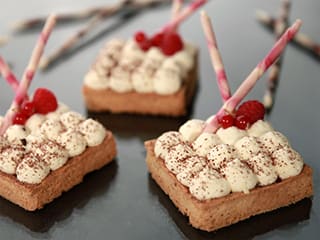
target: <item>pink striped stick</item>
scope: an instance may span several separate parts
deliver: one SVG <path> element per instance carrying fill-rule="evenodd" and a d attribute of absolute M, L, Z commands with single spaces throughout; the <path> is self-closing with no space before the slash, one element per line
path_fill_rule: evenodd
<path fill-rule="evenodd" d="M 231 94 L 225 71 L 220 52 L 219 52 L 215 35 L 210 19 L 205 11 L 201 11 L 201 19 L 203 30 L 205 34 L 207 41 L 208 47 L 210 54 L 211 60 L 214 70 L 216 74 L 217 82 L 222 99 L 223 102 L 227 101 L 230 98 Z"/>
<path fill-rule="evenodd" d="M 177 16 L 164 26 L 163 27 L 160 31 L 161 32 L 170 31 L 176 29 L 179 25 L 182 22 L 196 11 L 196 10 L 207 2 L 207 0 L 195 0 L 188 6 Z"/>
<path fill-rule="evenodd" d="M 3 58 L 0 55 L 0 71 L 3 78 L 7 80 L 8 84 L 13 88 L 14 92 L 16 92 L 18 88 L 19 84 L 18 80 L 17 79 L 13 73 L 10 69 L 10 68 Z"/>
<path fill-rule="evenodd" d="M 183 2 L 183 0 L 173 0 L 172 3 L 172 10 L 171 8 L 172 19 L 173 19 L 178 16 L 178 15 L 180 12 L 182 8 Z"/>
<path fill-rule="evenodd" d="M 279 81 L 279 77 L 281 69 L 283 57 L 283 55 L 279 57 L 279 59 L 271 67 L 269 73 L 267 85 L 267 88 L 264 95 L 263 100 L 264 105 L 267 111 L 269 111 L 272 109 L 276 92 L 276 89 Z M 282 2 L 281 7 L 279 12 L 279 16 L 276 21 L 274 29 L 274 34 L 277 40 L 279 39 L 284 32 L 288 26 L 288 21 L 291 3 L 290 0 L 282 0 Z"/>
<path fill-rule="evenodd" d="M 204 130 L 206 132 L 215 132 L 219 127 L 218 118 L 224 115 L 225 112 L 232 113 L 238 105 L 250 91 L 263 74 L 277 59 L 285 48 L 288 43 L 295 35 L 299 29 L 302 23 L 302 22 L 299 18 L 291 27 L 287 29 L 285 33 L 281 36 L 267 55 L 256 67 L 243 82 L 231 98 L 227 100 L 217 113 L 217 114 L 211 117 L 207 121 L 207 125 Z"/>
<path fill-rule="evenodd" d="M 11 105 L 4 118 L 4 120 L 0 130 L 0 135 L 4 134 L 7 128 L 11 125 L 14 115 L 19 108 L 23 100 L 27 94 L 28 89 L 33 78 L 35 72 L 37 68 L 45 46 L 54 26 L 56 22 L 56 15 L 50 15 L 47 20 L 45 25 L 39 37 L 36 45 L 33 51 L 27 67 L 23 75 L 17 90 L 13 101 Z"/>

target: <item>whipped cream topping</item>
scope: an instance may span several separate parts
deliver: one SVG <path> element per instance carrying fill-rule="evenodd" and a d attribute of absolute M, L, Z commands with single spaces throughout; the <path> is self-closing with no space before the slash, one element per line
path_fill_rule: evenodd
<path fill-rule="evenodd" d="M 248 135 L 251 136 L 255 137 L 259 137 L 264 134 L 268 132 L 273 131 L 273 129 L 271 125 L 267 122 L 262 120 L 259 120 L 254 123 L 254 125 L 253 123 L 247 131 Z"/>
<path fill-rule="evenodd" d="M 50 171 L 54 171 L 61 167 L 67 162 L 69 158 L 81 154 L 87 147 L 96 146 L 102 143 L 106 135 L 106 129 L 99 123 L 91 119 L 86 119 L 80 114 L 76 112 L 70 111 L 66 105 L 60 102 L 56 111 L 48 113 L 47 115 L 36 114 L 28 121 L 28 126 L 16 125 L 12 125 L 8 128 L 3 136 L 0 136 L 0 171 L 9 174 L 16 175 L 18 180 L 26 183 L 35 184 L 39 183 L 48 175 Z"/>
<path fill-rule="evenodd" d="M 176 72 L 177 75 L 181 77 L 183 73 L 183 71 L 182 67 L 180 67 L 179 63 L 172 58 L 169 58 L 164 61 L 163 62 L 161 66 L 161 70 L 162 69 L 166 70 L 165 69 L 169 70 L 173 72 Z M 188 71 L 184 71 L 186 75 L 187 72 Z"/>
<path fill-rule="evenodd" d="M 104 127 L 98 122 L 93 120 L 94 119 L 88 119 L 84 121 L 79 125 L 79 131 L 83 134 L 88 146 L 90 147 L 92 146 L 96 146 L 102 143 L 106 135 L 106 131 Z"/>
<path fill-rule="evenodd" d="M 273 153 L 272 156 L 274 160 L 275 169 L 277 173 L 281 179 L 285 179 L 294 176 L 298 175 L 302 170 L 304 164 L 301 155 L 297 152 L 291 148 L 287 146 L 285 146 L 285 147 L 278 150 Z"/>
<path fill-rule="evenodd" d="M 181 52 L 177 52 L 172 58 L 173 61 L 177 63 L 180 68 L 181 71 L 183 72 L 187 72 L 191 70 L 193 65 L 194 65 L 194 57 L 190 57 L 190 53 L 189 53 L 186 51 L 179 51 Z"/>
<path fill-rule="evenodd" d="M 79 124 L 83 121 L 84 121 L 84 117 L 80 114 L 76 112 L 72 111 L 67 111 L 69 112 L 64 113 L 60 116 L 60 120 L 62 124 L 63 124 L 65 128 L 70 129 L 77 129 Z"/>
<path fill-rule="evenodd" d="M 154 87 L 153 84 L 153 75 L 154 71 L 147 68 L 139 68 L 137 71 L 132 74 L 132 81 L 133 87 L 136 92 L 143 93 L 149 93 L 153 92 Z"/>
<path fill-rule="evenodd" d="M 231 188 L 230 185 L 227 180 L 220 175 L 217 171 L 210 168 L 204 168 L 198 175 L 198 177 L 192 179 L 191 185 L 189 189 L 191 194 L 195 196 L 197 199 L 202 200 L 206 200 L 208 199 L 221 197 L 226 195 L 230 193 Z"/>
<path fill-rule="evenodd" d="M 145 57 L 145 52 L 141 50 L 141 49 L 138 45 L 135 40 L 131 39 L 124 44 L 122 52 L 122 55 L 127 57 L 134 56 L 141 59 Z"/>
<path fill-rule="evenodd" d="M 277 150 L 283 147 L 289 146 L 289 143 L 287 139 L 284 135 L 279 132 L 273 131 L 263 134 L 259 139 L 260 141 L 264 150 L 270 153 L 272 153 Z"/>
<path fill-rule="evenodd" d="M 162 134 L 156 141 L 154 150 L 156 157 L 159 157 L 163 159 L 167 156 L 170 150 L 170 148 L 180 143 L 181 143 L 181 134 L 178 132 L 173 131 L 169 131 Z"/>
<path fill-rule="evenodd" d="M 249 190 L 253 189 L 256 185 L 258 181 L 257 177 L 249 167 L 242 162 L 237 158 L 235 160 L 229 161 L 223 169 L 223 173 L 225 176 L 231 187 L 232 192 L 240 192 L 249 193 Z"/>
<path fill-rule="evenodd" d="M 263 186 L 275 183 L 279 179 L 283 179 L 297 175 L 302 171 L 304 164 L 302 158 L 290 145 L 286 137 L 282 134 L 273 130 L 268 122 L 258 121 L 247 130 L 240 130 L 232 127 L 225 129 L 219 129 L 216 134 L 203 132 L 204 121 L 194 119 L 188 121 L 180 127 L 179 132 L 167 132 L 161 135 L 156 141 L 154 151 L 156 156 L 164 160 L 166 166 L 175 176 L 180 183 L 187 187 L 192 195 L 199 200 L 203 200 L 220 197 L 232 192 L 242 192 L 247 193 L 258 185 Z"/>
<path fill-rule="evenodd" d="M 234 145 L 242 159 L 249 159 L 257 154 L 262 151 L 262 147 L 260 142 L 258 142 L 257 138 L 250 136 L 245 136 L 236 142 L 235 145 Z"/>
<path fill-rule="evenodd" d="M 8 174 L 15 174 L 18 163 L 21 161 L 24 155 L 24 149 L 22 145 L 18 144 L 14 144 L 7 142 L 6 143 L 4 139 L 0 139 L 2 142 L 3 140 L 2 146 L 0 146 L 0 170 Z"/>
<path fill-rule="evenodd" d="M 193 120 L 189 120 L 179 128 L 179 132 L 181 133 L 183 141 L 192 142 L 201 134 L 203 129 L 204 129 L 205 123 L 204 121 L 196 119 L 191 119 Z"/>
<path fill-rule="evenodd" d="M 44 121 L 40 128 L 40 133 L 45 136 L 49 139 L 55 141 L 58 137 L 65 129 L 65 128 L 61 122 L 59 120 L 47 119 L 48 120 Z"/>
<path fill-rule="evenodd" d="M 156 93 L 162 95 L 172 94 L 178 91 L 182 86 L 184 78 L 188 77 L 189 72 L 195 64 L 194 60 L 196 52 L 196 48 L 186 43 L 184 49 L 176 53 L 172 56 L 165 56 L 158 47 L 152 47 L 146 52 L 142 51 L 135 40 L 131 39 L 125 42 L 117 39 L 115 42 L 107 43 L 99 53 L 95 62 L 84 78 L 84 85 L 94 89 L 104 89 L 109 88 L 117 92 L 122 93 L 131 91 L 135 91 L 141 93 Z"/>
<path fill-rule="evenodd" d="M 26 150 L 34 155 L 35 155 L 48 164 L 51 170 L 55 170 L 59 168 L 64 165 L 67 161 L 69 156 L 68 151 L 56 142 L 49 140 L 44 138 L 44 136 L 38 135 L 37 136 L 29 135 L 27 139 L 26 138 L 27 141 Z"/>
<path fill-rule="evenodd" d="M 257 155 L 253 156 L 247 160 L 246 161 L 251 167 L 251 168 L 256 175 L 258 179 L 259 185 L 263 186 L 268 185 L 273 183 L 277 180 L 278 176 L 275 169 L 273 165 L 272 159 L 267 155 L 263 153 L 258 153 Z"/>
<path fill-rule="evenodd" d="M 96 72 L 98 71 L 90 70 L 85 76 L 84 80 L 84 84 L 89 87 L 93 89 L 107 89 L 109 85 L 109 80 L 107 77 L 103 77 Z"/>
<path fill-rule="evenodd" d="M 132 85 L 131 76 L 130 72 L 120 67 L 116 67 L 118 68 L 115 68 L 110 78 L 110 88 L 115 91 L 121 93 L 123 93 L 131 91 L 133 87 Z"/>
<path fill-rule="evenodd" d="M 40 114 L 34 114 L 30 117 L 29 117 L 25 124 L 26 129 L 27 129 L 29 132 L 37 134 L 35 133 L 39 132 L 41 124 L 45 121 L 46 117 L 44 115 Z"/>
<path fill-rule="evenodd" d="M 165 156 L 165 164 L 169 170 L 175 174 L 176 174 L 182 171 L 183 169 L 187 158 L 191 157 L 193 154 L 192 148 L 189 145 L 185 144 L 179 144 L 170 148 L 168 155 Z"/>
<path fill-rule="evenodd" d="M 235 158 L 237 157 L 236 148 L 235 150 L 234 146 L 227 144 L 219 144 L 215 146 L 214 146 L 207 155 L 208 161 L 209 159 L 209 164 L 215 169 L 219 169 L 226 165 L 228 163 L 227 162 L 231 161 Z"/>
<path fill-rule="evenodd" d="M 172 94 L 178 91 L 182 85 L 181 78 L 178 72 L 174 71 L 170 69 L 159 69 L 154 76 L 153 81 L 154 90 L 157 94 L 162 95 L 167 95 Z"/>
<path fill-rule="evenodd" d="M 70 111 L 69 107 L 63 103 L 59 101 L 57 109 L 54 111 L 47 114 L 46 117 L 47 119 L 58 120 L 59 122 L 60 118 L 60 115 L 66 112 Z"/>
<path fill-rule="evenodd" d="M 81 154 L 86 149 L 87 143 L 83 135 L 80 133 L 71 129 L 70 129 L 59 135 L 59 136 L 56 141 L 68 151 L 69 157 L 73 157 Z"/>
<path fill-rule="evenodd" d="M 179 181 L 184 185 L 189 187 L 191 185 L 195 175 L 196 175 L 205 167 L 206 163 L 206 159 L 201 157 L 196 156 L 192 156 L 187 158 L 181 163 L 183 164 L 183 168 L 181 168 L 181 170 L 176 176 L 178 180 Z"/>
<path fill-rule="evenodd" d="M 233 126 L 225 129 L 221 128 L 215 133 L 219 136 L 223 143 L 229 144 L 233 145 L 234 144 L 240 139 L 247 135 L 246 131 L 244 130 L 238 129 L 237 127 Z"/>
<path fill-rule="evenodd" d="M 193 149 L 194 149 L 199 156 L 201 156 L 206 157 L 212 148 L 217 145 L 221 143 L 221 141 L 219 137 L 216 134 L 212 133 L 207 133 L 205 132 L 201 134 L 200 135 L 192 144 Z"/>
<path fill-rule="evenodd" d="M 31 184 L 37 184 L 41 182 L 49 173 L 50 171 L 50 167 L 48 163 L 40 158 L 39 156 L 35 154 L 30 153 L 26 155 L 25 155 L 21 162 L 18 165 L 16 171 L 17 178 L 19 181 Z"/>
<path fill-rule="evenodd" d="M 9 142 L 21 144 L 21 140 L 25 139 L 27 137 L 28 133 L 28 132 L 24 126 L 20 125 L 12 125 L 8 127 L 4 135 Z"/>
<path fill-rule="evenodd" d="M 160 49 L 156 47 L 151 47 L 148 51 L 146 55 L 146 56 L 148 59 L 152 59 L 157 61 L 159 62 L 163 62 L 166 58 L 166 56 L 162 53 Z"/>

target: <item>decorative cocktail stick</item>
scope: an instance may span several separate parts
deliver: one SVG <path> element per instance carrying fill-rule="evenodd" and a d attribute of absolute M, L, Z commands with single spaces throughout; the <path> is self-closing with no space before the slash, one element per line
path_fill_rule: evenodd
<path fill-rule="evenodd" d="M 267 111 L 267 112 L 271 110 L 274 102 L 274 99 L 279 79 L 283 57 L 283 55 L 279 57 L 279 58 L 270 68 L 270 72 L 268 77 L 267 88 L 265 94 L 263 98 L 264 105 Z M 274 34 L 277 40 L 278 39 L 279 39 L 284 32 L 288 25 L 288 17 L 290 9 L 290 5 L 291 5 L 289 0 L 282 0 L 282 2 L 281 7 L 279 12 L 279 16 L 276 21 L 274 29 Z"/>
<path fill-rule="evenodd" d="M 11 124 L 15 113 L 20 106 L 22 102 L 25 98 L 29 87 L 39 63 L 42 54 L 45 46 L 54 26 L 56 22 L 56 18 L 55 15 L 50 15 L 39 37 L 36 45 L 33 51 L 28 65 L 25 70 L 17 90 L 13 101 L 11 105 L 4 118 L 3 123 L 0 129 L 0 135 L 2 135 Z"/>
<path fill-rule="evenodd" d="M 239 104 L 250 91 L 254 86 L 255 84 L 263 74 L 277 59 L 285 48 L 288 42 L 293 39 L 294 36 L 297 32 L 302 24 L 301 20 L 296 20 L 294 24 L 289 28 L 286 31 L 275 44 L 267 55 L 256 67 L 242 83 L 232 97 L 227 100 L 217 113 L 217 114 L 209 118 L 207 122 L 206 126 L 204 130 L 206 132 L 215 132 L 219 127 L 218 119 L 223 116 L 225 112 L 229 113 L 233 113 L 238 104 Z"/>
<path fill-rule="evenodd" d="M 13 88 L 14 92 L 16 92 L 18 88 L 19 84 L 19 83 L 16 77 L 10 69 L 10 67 L 8 65 L 0 55 L 0 71 L 3 78 L 7 80 L 8 84 Z"/>
<path fill-rule="evenodd" d="M 68 22 L 80 20 L 89 18 L 96 15 L 100 13 L 106 15 L 114 6 L 109 4 L 105 6 L 93 7 L 73 12 L 61 13 L 57 14 L 57 22 Z M 22 31 L 38 27 L 45 23 L 47 16 L 42 17 L 37 17 L 29 19 L 18 21 L 12 24 L 12 29 L 15 31 Z M 126 0 L 126 5 L 132 7 L 137 8 L 141 8 L 155 4 L 163 3 L 168 0 Z"/>
<path fill-rule="evenodd" d="M 293 42 L 299 46 L 307 50 L 311 53 L 318 57 L 320 57 L 320 44 L 315 42 L 315 41 L 305 34 L 300 32 L 294 37 Z M 266 12 L 262 10 L 259 10 L 256 12 L 256 16 L 259 22 L 260 22 L 272 30 L 273 30 L 276 22 L 277 21 Z"/>
<path fill-rule="evenodd" d="M 183 1 L 184 0 L 173 0 L 172 3 L 172 19 L 173 19 L 179 14 L 181 9 L 182 9 Z"/>
<path fill-rule="evenodd" d="M 219 52 L 215 35 L 212 26 L 210 19 L 204 10 L 201 13 L 201 19 L 203 30 L 205 34 L 209 51 L 210 53 L 211 60 L 216 76 L 219 89 L 223 102 L 227 101 L 230 98 L 231 94 L 224 67 L 221 56 Z"/>
<path fill-rule="evenodd" d="M 181 13 L 164 26 L 163 27 L 160 31 L 161 32 L 170 31 L 176 29 L 179 25 L 182 22 L 196 11 L 196 10 L 207 2 L 207 0 L 194 0 L 193 2 L 180 12 Z"/>

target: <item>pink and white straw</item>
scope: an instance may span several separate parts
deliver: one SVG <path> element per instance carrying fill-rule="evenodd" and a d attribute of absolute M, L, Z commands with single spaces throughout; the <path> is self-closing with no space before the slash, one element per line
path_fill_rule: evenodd
<path fill-rule="evenodd" d="M 160 32 L 164 32 L 173 30 L 177 28 L 181 22 L 182 22 L 191 15 L 199 8 L 207 2 L 207 0 L 194 0 L 193 2 L 184 9 L 174 18 L 161 29 Z"/>
<path fill-rule="evenodd" d="M 250 91 L 263 74 L 277 59 L 285 48 L 289 41 L 292 40 L 295 35 L 298 31 L 302 23 L 302 21 L 298 19 L 291 27 L 287 29 L 285 33 L 281 36 L 267 55 L 256 67 L 243 82 L 231 98 L 227 100 L 217 113 L 217 114 L 213 116 L 207 120 L 207 124 L 204 130 L 206 132 L 215 132 L 219 127 L 218 118 L 224 115 L 225 112 L 232 113 L 238 105 Z"/>
<path fill-rule="evenodd" d="M 216 76 L 219 89 L 222 99 L 223 102 L 227 101 L 231 96 L 230 88 L 228 83 L 226 74 L 223 62 L 222 61 L 221 55 L 218 49 L 217 43 L 215 35 L 210 19 L 205 11 L 201 11 L 201 19 L 203 30 L 205 34 L 209 51 L 210 53 L 211 60 Z"/>
<path fill-rule="evenodd" d="M 2 57 L 0 55 L 0 71 L 3 78 L 6 79 L 6 80 L 11 87 L 12 87 L 15 93 L 18 88 L 19 84 L 19 82 L 16 77 L 13 73 L 8 65 Z"/>
<path fill-rule="evenodd" d="M 172 19 L 176 18 L 180 12 L 182 8 L 183 2 L 183 0 L 173 0 L 172 3 L 172 7 L 171 11 Z"/>
<path fill-rule="evenodd" d="M 26 97 L 28 89 L 33 78 L 35 72 L 37 68 L 45 46 L 50 35 L 56 22 L 56 15 L 50 15 L 47 20 L 43 29 L 39 37 L 36 45 L 33 51 L 27 67 L 23 74 L 22 78 L 18 87 L 13 101 L 11 105 L 4 118 L 4 120 L 0 130 L 0 135 L 2 135 L 11 124 L 14 116 L 16 112 L 19 108 L 24 98 Z"/>

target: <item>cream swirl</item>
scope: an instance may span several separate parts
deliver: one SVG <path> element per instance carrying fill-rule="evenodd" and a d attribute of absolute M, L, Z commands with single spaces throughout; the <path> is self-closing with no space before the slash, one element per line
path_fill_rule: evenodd
<path fill-rule="evenodd" d="M 25 156 L 22 161 L 18 164 L 16 171 L 17 178 L 19 181 L 31 184 L 37 184 L 41 182 L 49 173 L 50 171 L 50 167 L 48 163 L 35 154 L 30 153 L 26 155 Z"/>
<path fill-rule="evenodd" d="M 109 85 L 109 82 L 107 77 L 101 77 L 95 70 L 91 69 L 85 76 L 84 80 L 84 84 L 89 87 L 93 89 L 107 89 Z"/>
<path fill-rule="evenodd" d="M 5 139 L 0 139 L 2 143 L 1 142 L 2 146 L 0 146 L 0 170 L 8 174 L 15 174 L 18 163 L 22 161 L 25 151 L 23 146 L 19 144 L 13 144 L 8 142 L 7 143 Z"/>
<path fill-rule="evenodd" d="M 228 162 L 226 165 L 222 170 L 222 171 L 230 185 L 233 192 L 240 192 L 249 193 L 249 190 L 253 189 L 256 185 L 258 181 L 257 177 L 249 167 L 248 167 L 238 159 L 234 159 L 234 160 Z"/>
<path fill-rule="evenodd" d="M 185 123 L 179 128 L 179 132 L 181 133 L 182 137 L 183 140 L 189 142 L 193 142 L 202 132 L 205 125 L 205 122 L 201 120 L 197 119 L 191 119 L 193 120 L 189 120 Z"/>
<path fill-rule="evenodd" d="M 178 132 L 172 131 L 171 131 L 163 133 L 160 137 L 158 137 L 155 143 L 154 152 L 157 158 L 158 157 L 159 157 L 163 159 L 167 156 L 170 150 L 170 148 L 180 143 L 181 143 L 181 134 Z"/>
<path fill-rule="evenodd" d="M 106 135 L 106 131 L 104 127 L 98 122 L 93 120 L 94 119 L 88 119 L 84 121 L 79 125 L 79 131 L 83 134 L 88 146 L 90 147 L 92 146 L 96 146 L 102 143 Z"/>
<path fill-rule="evenodd" d="M 72 130 L 78 129 L 78 125 L 83 121 L 84 121 L 84 117 L 80 114 L 76 112 L 72 111 L 70 111 L 68 112 L 64 113 L 60 116 L 60 120 L 63 125 L 66 129 L 74 129 Z"/>
<path fill-rule="evenodd" d="M 26 138 L 28 134 L 28 132 L 24 126 L 20 125 L 14 125 L 16 124 L 9 126 L 6 131 L 4 135 L 9 142 L 21 144 L 21 140 Z"/>
<path fill-rule="evenodd" d="M 233 126 L 225 129 L 221 128 L 220 127 L 216 133 L 222 141 L 224 143 L 232 145 L 234 144 L 240 139 L 247 135 L 246 131 L 236 128 L 238 127 Z"/>
<path fill-rule="evenodd" d="M 272 155 L 274 162 L 275 169 L 278 175 L 281 179 L 285 179 L 294 176 L 298 175 L 302 170 L 304 164 L 301 155 L 290 147 L 286 146 L 274 152 Z"/>
<path fill-rule="evenodd" d="M 168 169 L 175 174 L 177 174 L 183 170 L 184 168 L 185 163 L 186 159 L 190 157 L 194 154 L 192 149 L 189 145 L 185 144 L 179 144 L 171 147 L 169 152 L 168 155 L 165 156 L 165 164 Z"/>
<path fill-rule="evenodd" d="M 118 67 L 114 69 L 110 78 L 110 88 L 115 91 L 121 93 L 123 93 L 131 91 L 133 88 L 131 80 L 131 76 L 130 72 L 120 67 Z"/>
<path fill-rule="evenodd" d="M 210 168 L 204 168 L 198 175 L 196 178 L 193 178 L 191 184 L 189 188 L 191 194 L 197 198 L 199 200 L 206 200 L 208 199 L 221 197 L 226 195 L 230 193 L 231 189 L 231 188 L 228 182 L 216 171 Z"/>
<path fill-rule="evenodd" d="M 62 146 L 68 151 L 69 157 L 73 157 L 81 154 L 86 148 L 87 143 L 83 135 L 78 132 L 71 129 L 70 129 L 60 134 L 57 140 L 58 143 Z"/>
<path fill-rule="evenodd" d="M 206 157 L 212 148 L 217 145 L 221 143 L 221 141 L 219 137 L 216 134 L 212 133 L 207 133 L 205 132 L 201 134 L 200 135 L 192 144 L 193 149 L 195 150 L 197 154 L 201 156 Z"/>

